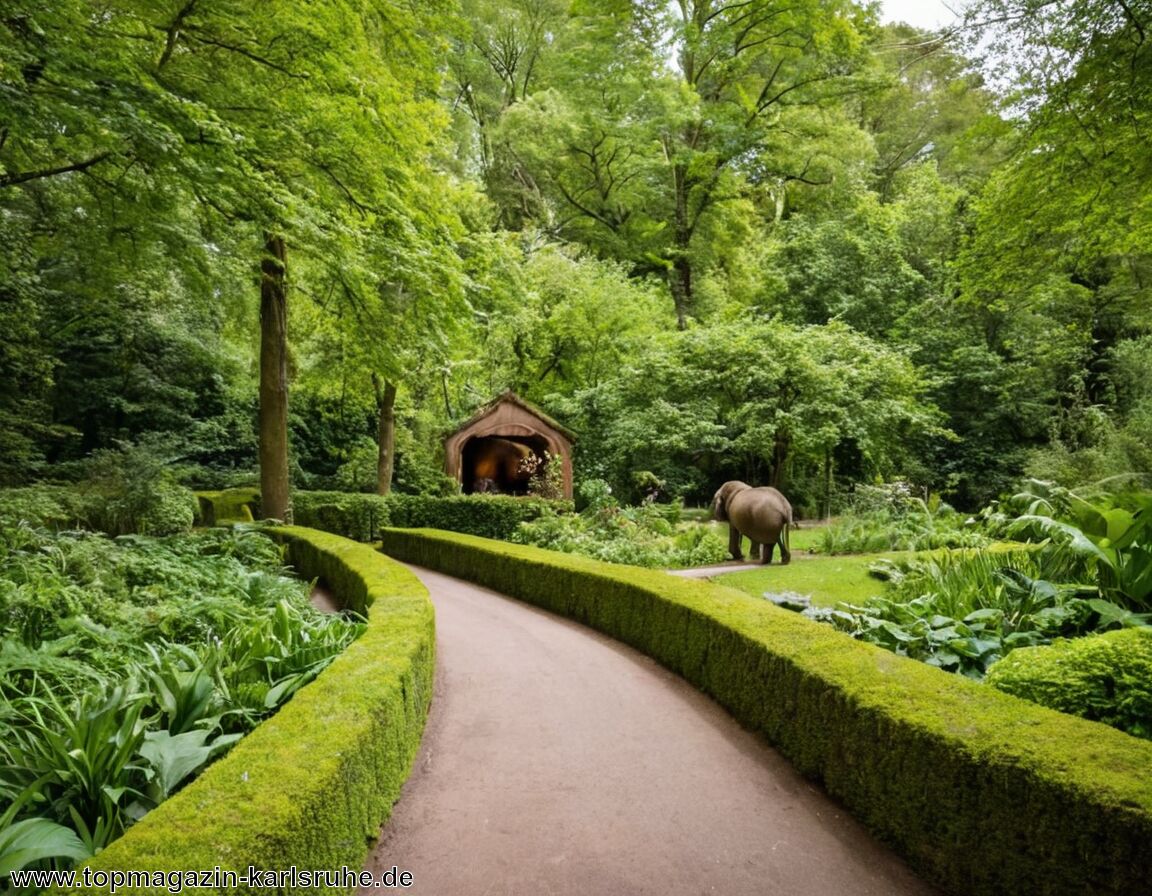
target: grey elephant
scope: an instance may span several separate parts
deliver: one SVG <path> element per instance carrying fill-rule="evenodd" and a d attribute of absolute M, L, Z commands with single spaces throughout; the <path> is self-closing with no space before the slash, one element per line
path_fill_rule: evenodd
<path fill-rule="evenodd" d="M 789 564 L 788 528 L 792 521 L 792 506 L 781 492 L 771 487 L 752 487 L 741 481 L 730 481 L 723 484 L 712 499 L 712 514 L 717 521 L 729 523 L 729 551 L 734 560 L 742 560 L 741 539 L 745 535 L 751 540 L 750 560 L 760 559 L 763 564 L 771 563 L 776 544 L 781 548 L 781 564 Z"/>

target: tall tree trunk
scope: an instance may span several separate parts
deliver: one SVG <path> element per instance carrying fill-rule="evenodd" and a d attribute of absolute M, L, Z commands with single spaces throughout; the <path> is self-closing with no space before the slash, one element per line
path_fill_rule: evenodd
<path fill-rule="evenodd" d="M 378 413 L 378 442 L 377 491 L 378 495 L 386 495 L 390 493 L 394 469 L 395 454 L 394 450 L 395 438 L 395 423 L 394 408 L 397 386 L 390 381 L 382 381 L 374 372 L 372 380 L 376 398 Z"/>
<path fill-rule="evenodd" d="M 828 448 L 825 452 L 824 465 L 824 492 L 823 511 L 822 518 L 827 521 L 831 515 L 830 511 L 833 482 L 833 470 L 834 462 L 832 449 Z"/>
<path fill-rule="evenodd" d="M 680 255 L 673 261 L 672 269 L 668 273 L 669 285 L 675 308 L 678 329 L 682 331 L 686 329 L 689 315 L 693 300 L 693 293 L 691 264 L 687 257 Z"/>
<path fill-rule="evenodd" d="M 692 269 L 689 254 L 692 231 L 689 223 L 688 200 L 689 187 L 687 165 L 678 164 L 673 166 L 673 184 L 675 200 L 672 257 L 672 266 L 668 273 L 670 289 L 674 303 L 678 329 L 685 331 L 693 303 Z"/>
<path fill-rule="evenodd" d="M 261 265 L 259 422 L 259 453 L 262 517 L 291 522 L 291 514 L 288 453 L 287 299 L 286 292 L 286 246 L 282 237 L 266 232 L 265 252 Z"/>
<path fill-rule="evenodd" d="M 775 488 L 783 490 L 785 480 L 786 466 L 791 448 L 791 441 L 790 437 L 778 433 L 775 438 L 773 449 L 773 455 L 770 479 L 768 484 Z"/>

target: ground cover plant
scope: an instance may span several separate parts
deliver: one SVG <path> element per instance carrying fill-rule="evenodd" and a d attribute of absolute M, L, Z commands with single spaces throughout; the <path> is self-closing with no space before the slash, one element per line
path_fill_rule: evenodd
<path fill-rule="evenodd" d="M 920 496 L 906 481 L 881 485 L 861 485 L 856 487 L 848 512 L 820 530 L 820 539 L 814 550 L 829 554 L 867 553 L 886 551 L 920 551 L 938 548 L 975 547 L 987 544 L 990 539 L 969 515 L 959 513 L 936 495 Z"/>
<path fill-rule="evenodd" d="M 0 526 L 0 875 L 21 867 L 69 862 L 95 854 L 305 685 L 361 631 L 361 623 L 318 614 L 308 603 L 308 584 L 286 576 L 279 546 L 254 531 L 209 530 L 190 536 L 113 538 L 86 532 L 51 533 L 25 525 Z"/>
<path fill-rule="evenodd" d="M 939 550 L 885 558 L 870 564 L 870 572 L 887 580 L 887 591 L 858 603 L 846 598 L 834 606 L 815 606 L 806 613 L 867 641 L 950 671 L 981 679 L 991 671 L 992 684 L 1035 701 L 1112 724 L 1144 737 L 1152 730 L 1152 704 L 1142 680 L 1144 636 L 1126 635 L 1116 642 L 1120 630 L 1152 631 L 1152 495 L 1146 492 L 1097 490 L 1079 493 L 1033 481 L 1026 488 L 982 513 L 988 535 L 1016 539 L 981 549 Z M 1116 656 L 1118 643 L 1129 645 L 1126 665 L 1100 658 Z M 1018 657 L 1019 648 L 1036 648 Z M 1010 665 L 999 664 L 1011 655 Z"/>
<path fill-rule="evenodd" d="M 660 504 L 649 502 L 636 506 L 623 506 L 613 497 L 607 484 L 601 480 L 589 480 L 580 485 L 580 494 L 587 507 L 580 514 L 545 511 L 538 519 L 520 524 L 512 536 L 512 541 L 569 553 L 574 553 L 609 562 L 654 568 L 679 568 L 715 564 L 727 559 L 726 535 L 713 526 L 680 522 L 680 504 Z"/>

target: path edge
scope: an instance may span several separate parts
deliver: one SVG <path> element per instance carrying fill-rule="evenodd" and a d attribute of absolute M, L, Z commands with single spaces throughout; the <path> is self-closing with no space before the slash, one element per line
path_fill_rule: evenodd
<path fill-rule="evenodd" d="M 1148 893 L 1147 862 L 1152 827 L 1152 744 L 1105 726 L 1049 710 L 886 651 L 727 587 L 535 548 L 442 531 L 392 529 L 382 533 L 384 551 L 395 558 L 471 581 L 597 629 L 647 654 L 719 702 L 743 725 L 763 736 L 807 776 L 818 781 L 884 842 L 888 843 L 924 877 L 956 896 L 1057 896 Z"/>

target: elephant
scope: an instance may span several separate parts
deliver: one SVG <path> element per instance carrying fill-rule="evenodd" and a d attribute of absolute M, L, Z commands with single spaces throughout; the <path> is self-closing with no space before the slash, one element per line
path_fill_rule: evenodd
<path fill-rule="evenodd" d="M 741 539 L 745 535 L 751 540 L 750 560 L 760 559 L 763 564 L 770 564 L 777 543 L 781 550 L 781 564 L 789 564 L 788 528 L 792 521 L 792 506 L 781 492 L 771 487 L 752 487 L 741 481 L 730 481 L 723 484 L 714 496 L 712 503 L 713 516 L 717 521 L 729 523 L 729 552 L 734 560 L 742 560 Z"/>

